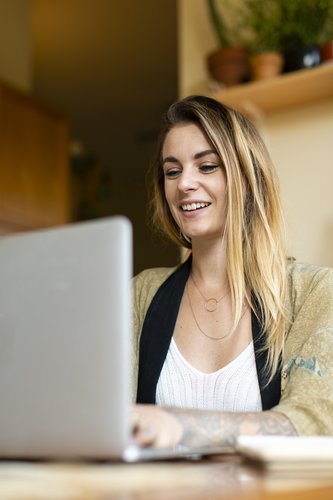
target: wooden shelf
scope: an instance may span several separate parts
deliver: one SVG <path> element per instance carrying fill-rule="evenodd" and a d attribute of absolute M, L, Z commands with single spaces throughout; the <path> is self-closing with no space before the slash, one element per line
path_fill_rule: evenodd
<path fill-rule="evenodd" d="M 333 98 L 333 63 L 328 63 L 315 68 L 296 71 L 292 73 L 284 74 L 270 79 L 243 84 L 216 92 L 211 96 L 216 99 L 241 111 L 248 113 L 255 109 L 265 113 L 269 113 L 285 109 L 318 102 L 328 99 Z"/>

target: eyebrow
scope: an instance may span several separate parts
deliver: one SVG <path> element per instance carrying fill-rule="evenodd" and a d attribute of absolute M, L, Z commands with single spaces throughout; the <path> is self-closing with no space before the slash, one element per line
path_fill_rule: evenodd
<path fill-rule="evenodd" d="M 208 155 L 213 154 L 217 155 L 216 151 L 212 149 L 209 149 L 199 152 L 194 155 L 194 159 L 199 159 L 203 157 Z M 175 157 L 171 156 L 169 156 L 165 158 L 162 163 L 164 164 L 169 162 L 172 163 L 177 163 L 178 161 Z"/>

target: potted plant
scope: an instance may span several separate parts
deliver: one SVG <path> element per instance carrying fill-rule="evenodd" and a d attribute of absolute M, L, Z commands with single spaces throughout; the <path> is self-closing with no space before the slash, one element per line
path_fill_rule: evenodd
<path fill-rule="evenodd" d="M 320 64 L 320 47 L 324 41 L 325 31 L 329 22 L 332 18 L 333 6 L 333 0 L 275 0 L 280 11 L 282 21 L 280 30 L 281 42 L 284 51 L 285 63 L 284 70 L 287 72 L 303 68 L 309 68 Z"/>
<path fill-rule="evenodd" d="M 240 6 L 243 23 L 247 26 L 249 33 L 247 44 L 251 54 L 252 77 L 254 80 L 268 78 L 281 73 L 283 66 L 284 59 L 281 51 L 280 28 L 282 22 L 280 10 L 274 0 L 244 0 Z"/>
<path fill-rule="evenodd" d="M 214 80 L 226 86 L 230 86 L 248 81 L 250 78 L 250 67 L 247 49 L 242 42 L 242 34 L 243 26 L 240 22 L 237 10 L 234 8 L 232 0 L 207 0 L 207 5 L 211 21 L 220 47 L 207 56 L 207 63 L 209 72 Z M 230 21 L 228 24 L 228 14 Z"/>

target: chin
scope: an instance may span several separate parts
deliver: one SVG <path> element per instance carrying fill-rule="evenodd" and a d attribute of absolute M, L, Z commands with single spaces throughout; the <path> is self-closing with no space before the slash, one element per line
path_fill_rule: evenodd
<path fill-rule="evenodd" d="M 187 232 L 189 233 L 185 233 L 192 241 L 194 240 L 198 240 L 210 238 L 213 236 L 210 233 L 206 232 Z"/>
<path fill-rule="evenodd" d="M 192 241 L 197 240 L 205 240 L 222 239 L 223 237 L 223 231 L 221 230 L 217 232 L 218 231 L 210 231 L 206 230 L 204 231 L 199 231 L 193 232 L 195 231 L 185 233 Z"/>

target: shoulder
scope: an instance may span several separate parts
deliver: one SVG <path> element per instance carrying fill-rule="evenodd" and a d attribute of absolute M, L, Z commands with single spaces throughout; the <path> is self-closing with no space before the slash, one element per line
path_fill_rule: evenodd
<path fill-rule="evenodd" d="M 178 268 L 176 267 L 162 267 L 160 268 L 152 268 L 142 271 L 133 278 L 133 286 L 139 290 L 158 287 Z"/>
<path fill-rule="evenodd" d="M 293 322 L 299 316 L 307 320 L 314 316 L 320 317 L 325 324 L 325 317 L 332 327 L 333 309 L 333 269 L 326 267 L 295 262 L 288 263 L 287 274 L 287 310 L 290 314 L 290 318 Z"/>
<path fill-rule="evenodd" d="M 295 288 L 301 289 L 303 288 L 314 287 L 325 282 L 328 286 L 333 284 L 333 269 L 328 267 L 322 267 L 317 265 L 302 263 L 294 261 L 290 261 L 287 266 L 287 277 L 289 285 Z"/>
<path fill-rule="evenodd" d="M 148 309 L 149 305 L 157 291 L 161 285 L 177 268 L 177 267 L 164 268 L 155 268 L 147 269 L 141 272 L 134 277 L 132 282 L 133 290 L 133 298 L 135 307 L 144 312 Z"/>
<path fill-rule="evenodd" d="M 303 301 L 310 297 L 317 298 L 324 296 L 333 299 L 333 269 L 309 264 L 294 262 L 289 263 L 287 267 L 287 299 L 292 302 L 296 302 Z"/>

